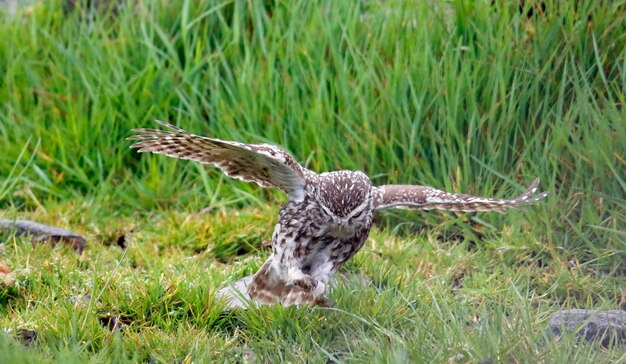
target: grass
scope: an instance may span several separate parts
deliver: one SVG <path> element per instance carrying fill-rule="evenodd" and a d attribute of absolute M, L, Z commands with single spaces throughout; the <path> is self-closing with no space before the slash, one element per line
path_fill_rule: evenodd
<path fill-rule="evenodd" d="M 67 247 L 32 246 L 24 239 L 7 236 L 0 258 L 18 273 L 15 287 L 0 288 L 0 325 L 11 332 L 0 337 L 0 361 L 243 361 L 252 356 L 273 361 L 436 362 L 604 362 L 625 360 L 622 349 L 578 342 L 572 337 L 544 341 L 545 325 L 551 313 L 563 308 L 615 309 L 624 291 L 626 254 L 626 116 L 623 109 L 626 91 L 626 55 L 625 2 L 561 1 L 539 5 L 528 1 L 522 11 L 513 2 L 325 2 L 189 1 L 175 0 L 65 10 L 60 2 L 41 3 L 0 23 L 0 217 L 30 219 L 74 229 L 88 237 L 88 247 L 80 258 Z M 196 133 L 248 142 L 270 142 L 284 147 L 313 170 L 360 169 L 377 183 L 426 183 L 450 191 L 499 196 L 517 194 L 538 175 L 549 198 L 529 210 L 502 214 L 455 215 L 438 212 L 391 212 L 377 215 L 377 227 L 364 248 L 345 269 L 372 277 L 373 285 L 363 289 L 349 283 L 333 292 L 336 309 L 270 307 L 246 312 L 225 313 L 212 296 L 222 283 L 254 273 L 268 253 L 261 243 L 270 237 L 281 195 L 226 178 L 197 164 L 131 152 L 125 139 L 134 127 L 154 126 L 152 119 L 168 120 Z M 29 348 L 14 339 L 18 329 L 34 329 L 39 336 Z M 113 334 L 102 322 L 115 315 L 129 327 Z M 135 231 L 126 251 L 116 245 L 117 236 Z M 70 303 L 70 298 L 91 295 L 91 303 Z M 191 216 L 209 205 L 209 214 Z"/>

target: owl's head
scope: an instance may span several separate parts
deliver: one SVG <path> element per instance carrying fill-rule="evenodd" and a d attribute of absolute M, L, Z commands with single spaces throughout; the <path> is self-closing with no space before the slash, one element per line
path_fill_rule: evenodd
<path fill-rule="evenodd" d="M 325 213 L 332 217 L 344 220 L 350 218 L 359 218 L 362 214 L 371 212 L 372 188 L 371 181 L 364 173 L 356 171 L 335 171 L 337 172 L 324 173 L 319 175 L 319 181 L 317 193 L 317 199 Z"/>

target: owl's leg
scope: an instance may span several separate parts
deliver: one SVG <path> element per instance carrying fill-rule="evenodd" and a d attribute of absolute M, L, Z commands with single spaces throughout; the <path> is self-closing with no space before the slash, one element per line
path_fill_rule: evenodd
<path fill-rule="evenodd" d="M 318 283 L 318 287 L 314 291 L 314 296 L 319 298 L 326 297 L 326 293 L 328 285 L 329 285 L 329 281 L 332 275 L 332 272 L 325 270 L 319 269 L 312 272 L 312 276 L 316 279 Z"/>
<path fill-rule="evenodd" d="M 275 259 L 272 265 L 278 276 L 286 287 L 280 301 L 283 306 L 308 304 L 313 305 L 325 305 L 323 300 L 316 299 L 317 296 L 321 296 L 320 292 L 324 293 L 326 284 L 321 285 L 310 273 L 311 268 L 310 257 L 315 254 L 311 254 L 309 246 L 312 242 L 311 237 L 289 237 L 289 233 L 284 233 L 283 226 L 279 223 L 276 227 L 273 237 L 272 245 L 274 252 Z"/>
<path fill-rule="evenodd" d="M 303 288 L 306 291 L 311 291 L 317 286 L 317 282 L 310 274 L 310 265 L 305 262 L 306 256 L 297 252 L 295 244 L 291 245 L 295 245 L 284 248 L 284 244 L 279 251 L 281 258 L 276 261 L 279 266 L 278 269 L 284 272 L 284 280 L 288 286 Z"/>
<path fill-rule="evenodd" d="M 248 286 L 247 291 L 248 295 L 253 299 L 258 302 L 271 305 L 282 301 L 284 296 L 293 290 L 293 287 L 288 286 L 284 279 L 283 280 L 284 275 L 280 265 L 276 265 L 276 258 L 272 255 L 268 259 L 254 276 L 250 285 Z"/>
<path fill-rule="evenodd" d="M 327 285 L 331 275 L 332 263 L 328 262 L 318 252 L 310 256 L 296 267 L 290 270 L 288 275 L 289 279 L 288 284 L 302 289 L 310 294 L 310 303 L 318 306 L 327 307 L 333 306 L 326 296 Z"/>
<path fill-rule="evenodd" d="M 308 304 L 322 305 L 313 297 L 312 288 L 305 288 L 298 283 L 289 284 L 285 281 L 282 266 L 276 266 L 276 261 L 272 255 L 254 276 L 247 290 L 248 295 L 257 302 L 272 305 L 280 302 L 284 306 Z M 303 276 L 294 269 L 291 274 L 299 277 Z M 310 276 L 303 275 L 305 281 Z"/>
<path fill-rule="evenodd" d="M 318 281 L 314 279 L 308 274 L 304 273 L 300 267 L 290 267 L 287 272 L 287 285 L 302 288 L 306 290 L 311 290 L 315 289 L 318 285 Z"/>
<path fill-rule="evenodd" d="M 328 283 L 327 279 L 319 280 L 311 276 L 300 271 L 300 272 L 295 273 L 299 278 L 287 282 L 287 286 L 296 289 L 301 292 L 306 294 L 307 299 L 304 303 L 325 307 L 331 307 L 332 303 L 328 299 L 326 295 L 326 291 Z"/>

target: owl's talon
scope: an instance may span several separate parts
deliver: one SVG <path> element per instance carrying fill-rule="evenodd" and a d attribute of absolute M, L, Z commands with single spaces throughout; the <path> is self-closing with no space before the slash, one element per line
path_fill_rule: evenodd
<path fill-rule="evenodd" d="M 310 277 L 302 277 L 304 278 L 296 279 L 292 280 L 287 283 L 288 286 L 297 287 L 307 290 L 313 290 L 317 287 L 318 281 Z"/>
<path fill-rule="evenodd" d="M 315 298 L 314 304 L 317 306 L 322 307 L 334 307 L 334 305 L 332 301 L 331 301 L 326 297 L 324 296 L 319 297 Z"/>

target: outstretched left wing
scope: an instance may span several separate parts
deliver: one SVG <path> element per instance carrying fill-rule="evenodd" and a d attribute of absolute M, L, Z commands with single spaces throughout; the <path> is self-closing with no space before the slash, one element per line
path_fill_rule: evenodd
<path fill-rule="evenodd" d="M 139 152 L 149 152 L 166 155 L 172 157 L 192 160 L 213 165 L 221 169 L 227 176 L 249 182 L 254 182 L 263 187 L 280 189 L 287 193 L 290 199 L 301 200 L 304 195 L 305 180 L 315 173 L 303 167 L 288 153 L 279 147 L 267 144 L 247 144 L 196 135 L 174 126 L 157 120 L 157 123 L 170 130 L 146 129 L 133 129 L 137 134 L 126 139 L 139 141 L 130 147 L 137 148 Z"/>
<path fill-rule="evenodd" d="M 511 199 L 497 199 L 480 197 L 464 194 L 453 194 L 427 186 L 409 185 L 383 185 L 374 189 L 375 196 L 374 203 L 374 209 L 399 208 L 424 209 L 424 210 L 437 209 L 468 212 L 479 211 L 496 211 L 502 213 L 508 208 L 520 208 L 524 206 L 535 202 L 545 197 L 547 192 L 536 193 L 539 183 L 539 178 L 536 178 L 526 191 L 518 197 Z"/>

